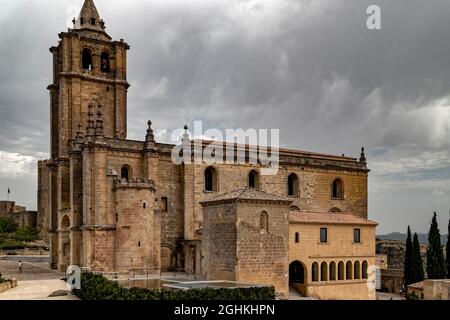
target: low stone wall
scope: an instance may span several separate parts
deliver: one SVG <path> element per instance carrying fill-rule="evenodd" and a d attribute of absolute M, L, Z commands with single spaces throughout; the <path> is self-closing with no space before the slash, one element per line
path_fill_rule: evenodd
<path fill-rule="evenodd" d="M 8 290 L 17 286 L 17 280 L 15 279 L 11 279 L 13 280 L 6 280 L 6 282 L 4 282 L 0 283 L 0 293 Z"/>
<path fill-rule="evenodd" d="M 11 250 L 6 250 L 0 249 L 0 256 L 47 256 L 48 258 L 49 252 L 50 251 L 40 248 L 27 248 L 23 249 Z"/>
<path fill-rule="evenodd" d="M 314 283 L 310 283 L 307 288 L 308 292 L 308 296 L 315 297 L 324 300 L 376 300 L 376 294 L 375 287 L 373 284 L 370 289 L 367 284 L 367 280 L 350 280 L 347 282 L 332 281 L 325 283 L 320 282 Z"/>

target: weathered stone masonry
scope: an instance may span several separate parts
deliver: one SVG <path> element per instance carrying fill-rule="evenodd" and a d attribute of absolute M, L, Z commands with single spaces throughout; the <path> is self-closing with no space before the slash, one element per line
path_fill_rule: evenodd
<path fill-rule="evenodd" d="M 281 218 L 287 211 L 330 213 L 348 213 L 361 219 L 367 219 L 368 172 L 364 150 L 359 159 L 280 148 L 280 170 L 273 176 L 260 175 L 261 166 L 248 164 L 175 164 L 170 157 L 174 146 L 156 142 L 150 120 L 143 141 L 127 140 L 127 52 L 130 48 L 124 40 L 114 41 L 109 36 L 92 0 L 86 0 L 78 18 L 74 22 L 74 28 L 59 34 L 59 43 L 50 49 L 53 56 L 54 80 L 49 87 L 51 115 L 50 159 L 39 162 L 38 206 L 44 231 L 49 233 L 52 267 L 64 270 L 70 263 L 98 270 L 126 272 L 133 270 L 144 270 L 155 273 L 171 269 L 190 270 L 200 278 L 209 277 L 214 273 L 226 279 L 248 279 L 254 281 L 274 282 L 281 291 L 286 292 L 289 243 L 288 217 L 272 227 L 274 232 L 252 235 L 260 213 L 253 205 L 239 203 L 229 207 L 216 206 L 208 219 L 205 215 L 212 207 L 203 207 L 201 202 L 249 185 L 249 174 L 253 169 L 258 176 L 258 184 L 254 189 L 288 199 L 290 207 L 274 210 Z M 203 241 L 206 233 L 210 243 L 221 242 L 223 251 L 209 261 L 213 254 Z M 205 172 L 211 166 L 214 174 L 214 190 L 205 190 Z M 295 176 L 295 186 L 288 186 L 289 176 Z"/>

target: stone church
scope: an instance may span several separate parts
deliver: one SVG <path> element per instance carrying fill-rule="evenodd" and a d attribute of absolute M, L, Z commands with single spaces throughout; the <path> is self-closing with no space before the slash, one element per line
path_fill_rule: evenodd
<path fill-rule="evenodd" d="M 375 223 L 367 219 L 368 185 L 368 170 L 363 148 L 359 158 L 324 154 L 287 149 L 279 149 L 279 169 L 277 175 L 261 175 L 261 165 L 236 163 L 211 165 L 194 163 L 175 164 L 170 156 L 174 146 L 155 141 L 150 120 L 142 141 L 127 140 L 127 52 L 131 47 L 123 40 L 115 41 L 107 34 L 104 20 L 100 17 L 93 0 L 85 0 L 79 17 L 73 21 L 73 28 L 59 34 L 59 43 L 50 49 L 53 56 L 53 83 L 49 85 L 51 116 L 50 159 L 38 163 L 38 210 L 43 219 L 50 241 L 52 267 L 63 271 L 71 264 L 99 271 L 124 273 L 132 271 L 159 274 L 163 271 L 177 270 L 195 274 L 198 279 L 227 280 L 274 285 L 280 296 L 287 296 L 290 288 L 295 288 L 304 295 L 327 299 L 374 299 L 375 289 L 370 286 L 371 268 L 375 263 Z"/>

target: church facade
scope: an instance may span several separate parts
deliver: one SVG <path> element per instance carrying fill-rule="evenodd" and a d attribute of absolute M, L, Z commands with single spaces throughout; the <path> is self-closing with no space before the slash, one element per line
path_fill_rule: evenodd
<path fill-rule="evenodd" d="M 279 149 L 279 169 L 277 175 L 261 175 L 261 164 L 234 164 L 174 163 L 171 156 L 174 145 L 156 142 L 150 120 L 142 141 L 127 140 L 127 52 L 130 48 L 126 42 L 112 40 L 92 0 L 86 0 L 73 28 L 59 34 L 59 44 L 50 49 L 53 56 L 53 82 L 48 88 L 50 92 L 51 124 L 50 159 L 39 162 L 38 210 L 44 219 L 50 242 L 51 266 L 64 271 L 70 264 L 101 271 L 127 272 L 131 270 L 157 274 L 162 271 L 181 270 L 196 274 L 198 278 L 213 279 L 222 278 L 258 282 L 254 275 L 258 273 L 265 284 L 277 280 L 277 291 L 286 296 L 290 284 L 303 294 L 332 299 L 347 298 L 373 298 L 374 289 L 366 289 L 368 267 L 375 264 L 375 223 L 367 220 L 368 184 L 368 170 L 363 149 L 359 158 L 346 157 L 287 149 Z M 268 253 L 259 251 L 266 243 L 273 257 L 281 257 L 275 269 L 265 262 Z M 232 254 L 225 264 L 233 267 L 223 274 L 220 259 L 227 254 Z M 223 197 L 244 190 L 256 198 Z M 234 213 L 223 229 L 221 210 Z M 256 258 L 244 261 L 246 247 Z M 214 251 L 224 249 L 221 244 L 232 247 L 218 255 Z M 273 272 L 277 274 L 276 280 L 269 275 Z M 247 229 L 240 229 L 244 222 Z M 223 241 L 232 234 L 230 241 Z"/>

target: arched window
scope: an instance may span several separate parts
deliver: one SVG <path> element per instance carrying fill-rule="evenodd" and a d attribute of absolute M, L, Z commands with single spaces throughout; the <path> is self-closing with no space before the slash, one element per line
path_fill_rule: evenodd
<path fill-rule="evenodd" d="M 293 173 L 288 176 L 288 196 L 298 197 L 298 178 L 296 174 Z"/>
<path fill-rule="evenodd" d="M 251 170 L 248 176 L 248 185 L 250 188 L 259 189 L 259 173 L 255 170 Z"/>
<path fill-rule="evenodd" d="M 354 279 L 360 279 L 360 262 L 358 261 L 357 260 L 354 264 L 354 270 L 353 275 L 354 273 Z"/>
<path fill-rule="evenodd" d="M 204 173 L 205 183 L 204 185 L 205 191 L 209 192 L 213 192 L 217 191 L 217 173 L 215 168 L 213 167 L 207 167 Z"/>
<path fill-rule="evenodd" d="M 335 207 L 332 208 L 328 211 L 331 213 L 340 213 L 341 211 L 339 208 Z"/>
<path fill-rule="evenodd" d="M 96 23 L 96 19 L 95 18 L 91 18 L 90 22 L 91 20 L 91 25 L 95 25 Z"/>
<path fill-rule="evenodd" d="M 101 71 L 105 73 L 109 72 L 110 70 L 110 63 L 109 54 L 107 52 L 103 52 L 101 55 Z"/>
<path fill-rule="evenodd" d="M 346 280 L 351 280 L 352 278 L 352 265 L 351 261 L 348 261 L 346 264 Z"/>
<path fill-rule="evenodd" d="M 330 264 L 329 269 L 329 280 L 332 281 L 336 280 L 336 264 L 333 260 Z"/>
<path fill-rule="evenodd" d="M 315 261 L 312 265 L 312 281 L 318 281 L 318 263 L 316 262 Z"/>
<path fill-rule="evenodd" d="M 80 20 L 80 25 L 83 25 L 84 23 L 84 17 L 81 17 Z"/>
<path fill-rule="evenodd" d="M 300 235 L 299 232 L 296 232 L 295 235 L 295 243 L 299 243 L 300 239 Z"/>
<path fill-rule="evenodd" d="M 338 280 L 344 280 L 344 264 L 341 260 L 338 264 Z"/>
<path fill-rule="evenodd" d="M 130 180 L 131 172 L 131 171 L 130 167 L 125 165 L 121 169 L 121 179 Z"/>
<path fill-rule="evenodd" d="M 82 52 L 82 68 L 86 70 L 93 70 L 92 53 L 90 49 L 85 48 Z"/>
<path fill-rule="evenodd" d="M 328 281 L 328 267 L 326 262 L 322 262 L 321 265 L 321 281 Z"/>
<path fill-rule="evenodd" d="M 363 279 L 367 279 L 368 277 L 368 265 L 367 261 L 363 261 L 362 266 L 362 277 Z"/>
<path fill-rule="evenodd" d="M 289 208 L 290 211 L 300 211 L 300 208 L 299 207 L 295 205 L 291 205 Z"/>
<path fill-rule="evenodd" d="M 332 184 L 332 198 L 335 199 L 343 199 L 344 197 L 343 183 L 341 179 L 338 178 L 334 180 Z"/>
<path fill-rule="evenodd" d="M 266 232 L 270 231 L 268 229 L 269 226 L 268 215 L 268 213 L 264 211 L 263 211 L 260 215 L 260 230 Z"/>

